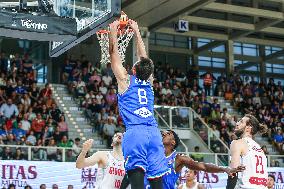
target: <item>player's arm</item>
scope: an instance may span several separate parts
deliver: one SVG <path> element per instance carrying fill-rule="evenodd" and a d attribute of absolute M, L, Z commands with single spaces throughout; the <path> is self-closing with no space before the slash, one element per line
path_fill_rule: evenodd
<path fill-rule="evenodd" d="M 114 22 L 110 24 L 110 28 L 109 43 L 109 51 L 111 63 L 111 67 L 114 74 L 119 84 L 121 80 L 122 81 L 126 81 L 127 79 L 127 74 L 128 76 L 126 69 L 123 67 L 121 59 L 118 52 L 118 44 L 117 33 L 117 29 L 120 23 L 119 21 L 114 21 Z"/>
<path fill-rule="evenodd" d="M 230 166 L 231 168 L 235 168 L 239 166 L 240 164 L 240 160 L 242 145 L 241 140 L 236 140 L 232 141 L 232 142 L 230 146 L 230 153 L 231 159 Z"/>
<path fill-rule="evenodd" d="M 97 152 L 95 153 L 91 156 L 87 158 L 86 157 L 87 152 L 89 151 L 92 146 L 93 141 L 94 140 L 90 139 L 84 142 L 82 150 L 78 157 L 76 161 L 76 168 L 81 169 L 87 167 L 92 166 L 96 164 L 100 164 L 104 161 L 105 157 L 105 152 Z"/>
<path fill-rule="evenodd" d="M 199 162 L 195 161 L 191 158 L 187 156 L 178 155 L 176 160 L 177 168 L 176 166 L 176 171 L 180 172 L 183 166 L 185 166 L 192 170 L 208 172 L 209 173 L 221 173 L 226 172 L 224 173 L 230 174 L 244 170 L 244 167 L 237 167 L 236 169 L 232 169 L 228 167 L 222 167 L 209 163 Z"/>
<path fill-rule="evenodd" d="M 136 40 L 136 44 L 137 54 L 138 58 L 141 59 L 141 57 L 146 58 L 148 58 L 148 55 L 147 54 L 145 45 L 141 36 L 138 24 L 133 20 L 129 20 L 130 27 L 134 30 Z M 153 75 L 151 75 L 149 79 L 152 84 L 153 82 Z"/>

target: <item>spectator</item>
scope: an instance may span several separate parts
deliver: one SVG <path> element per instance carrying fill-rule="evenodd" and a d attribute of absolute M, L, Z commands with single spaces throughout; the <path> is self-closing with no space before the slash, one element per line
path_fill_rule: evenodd
<path fill-rule="evenodd" d="M 47 159 L 47 153 L 45 149 L 39 147 L 42 147 L 44 145 L 42 140 L 40 139 L 38 140 L 37 140 L 36 144 L 36 148 L 31 149 L 33 150 L 33 156 L 34 160 L 46 161 Z"/>
<path fill-rule="evenodd" d="M 11 152 L 10 147 L 4 147 L 4 148 L 1 155 L 1 159 L 4 160 L 12 160 L 13 159 L 12 150 Z"/>
<path fill-rule="evenodd" d="M 16 152 L 16 153 L 13 159 L 16 160 L 26 160 L 26 158 L 24 154 L 19 147 L 18 149 L 17 147 Z"/>
<path fill-rule="evenodd" d="M 73 189 L 73 185 L 68 185 L 68 188 L 66 189 Z"/>
<path fill-rule="evenodd" d="M 274 135 L 274 144 L 275 144 L 277 149 L 281 152 L 282 152 L 283 148 L 283 144 L 284 140 L 283 135 L 281 129 L 278 129 L 277 132 L 278 133 Z"/>
<path fill-rule="evenodd" d="M 60 118 L 60 122 L 59 120 L 58 125 L 59 131 L 61 136 L 65 136 L 64 135 L 68 137 L 68 126 L 66 122 L 65 123 L 65 119 L 64 115 L 61 115 Z"/>
<path fill-rule="evenodd" d="M 19 121 L 19 125 L 21 122 L 22 128 L 22 129 L 26 131 L 28 133 L 29 132 L 31 128 L 31 124 L 30 123 L 28 120 L 29 114 L 25 113 L 27 114 L 24 114 L 23 121 L 22 119 L 20 123 Z"/>
<path fill-rule="evenodd" d="M 49 161 L 57 161 L 58 157 L 57 159 L 57 149 L 55 148 L 56 146 L 55 141 L 54 139 L 50 139 L 48 146 L 50 148 L 47 148 L 47 157 Z"/>
<path fill-rule="evenodd" d="M 44 98 L 45 99 L 51 98 L 52 94 L 52 91 L 49 84 L 48 83 L 44 86 L 46 87 L 40 91 L 40 96 Z"/>
<path fill-rule="evenodd" d="M 76 161 L 76 157 L 73 156 L 72 150 L 67 150 L 66 158 L 65 161 L 68 162 L 75 162 Z"/>
<path fill-rule="evenodd" d="M 45 125 L 45 120 L 42 119 L 42 115 L 39 113 L 38 113 L 36 118 L 32 121 L 32 125 L 31 127 L 35 134 L 35 136 L 38 140 L 41 137 L 43 129 L 44 129 Z"/>
<path fill-rule="evenodd" d="M 33 147 L 36 143 L 36 137 L 34 136 L 34 132 L 32 131 L 30 131 L 30 133 L 28 137 L 27 136 L 26 144 L 28 145 L 32 145 Z"/>
<path fill-rule="evenodd" d="M 67 136 L 63 135 L 65 136 L 62 136 L 62 140 L 61 141 L 58 145 L 58 147 L 64 147 L 71 148 L 72 147 L 72 143 L 71 145 L 70 140 L 69 142 Z"/>
<path fill-rule="evenodd" d="M 52 105 L 52 109 L 50 110 L 49 115 L 54 121 L 58 122 L 61 120 L 59 120 L 61 113 L 62 112 L 58 109 L 56 104 L 54 102 Z"/>
<path fill-rule="evenodd" d="M 194 149 L 194 154 L 191 155 L 192 159 L 194 159 L 196 161 L 203 162 L 204 160 L 204 155 L 202 154 L 198 154 L 200 153 L 200 149 L 199 146 L 195 146 Z"/>
<path fill-rule="evenodd" d="M 216 79 L 213 75 L 212 73 L 208 72 L 207 72 L 199 77 L 203 78 L 203 82 L 205 91 L 205 95 L 208 96 L 210 96 L 212 88 L 211 90 L 211 88 L 214 80 L 216 80 Z"/>
<path fill-rule="evenodd" d="M 40 189 L 46 189 L 46 185 L 45 184 L 41 184 L 40 187 Z"/>
<path fill-rule="evenodd" d="M 115 134 L 116 126 L 114 124 L 112 119 L 110 118 L 108 118 L 107 123 L 104 124 L 103 129 L 104 134 L 106 139 L 107 139 L 107 146 L 110 147 L 111 147 L 112 139 L 113 135 Z"/>
<path fill-rule="evenodd" d="M 5 103 L 1 106 L 0 111 L 1 115 L 5 116 L 4 117 L 9 119 L 9 117 L 10 119 L 12 115 L 18 116 L 19 113 L 18 109 L 16 105 L 12 103 L 12 99 L 10 97 L 7 101 L 7 103 Z"/>
<path fill-rule="evenodd" d="M 78 156 L 81 150 L 80 138 L 75 138 L 75 142 L 72 147 L 73 149 L 73 154 L 76 158 Z"/>

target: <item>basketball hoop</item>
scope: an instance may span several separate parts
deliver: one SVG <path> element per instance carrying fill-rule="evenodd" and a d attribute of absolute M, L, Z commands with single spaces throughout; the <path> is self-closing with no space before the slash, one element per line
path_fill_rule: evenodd
<path fill-rule="evenodd" d="M 122 62 L 123 64 L 125 61 L 125 55 L 126 49 L 128 45 L 134 34 L 134 32 L 130 27 L 128 24 L 128 19 L 127 15 L 123 12 L 121 13 L 120 22 L 120 27 L 118 27 L 117 32 L 118 52 Z M 104 64 L 110 63 L 109 44 L 109 35 L 110 33 L 109 28 L 105 30 L 101 30 L 96 33 L 98 38 L 101 49 L 101 63 Z"/>

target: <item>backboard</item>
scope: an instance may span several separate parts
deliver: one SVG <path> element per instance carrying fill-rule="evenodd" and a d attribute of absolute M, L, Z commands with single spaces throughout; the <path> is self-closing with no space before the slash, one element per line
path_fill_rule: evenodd
<path fill-rule="evenodd" d="M 66 40 L 58 41 L 54 41 L 50 42 L 50 53 L 49 53 L 51 57 L 56 57 L 62 54 L 77 44 L 81 42 L 94 34 L 99 30 L 103 29 L 115 19 L 120 17 L 121 7 L 121 0 L 54 0 L 53 7 L 55 13 L 60 16 L 63 17 L 75 18 L 77 23 L 77 35 L 76 39 L 67 41 Z"/>

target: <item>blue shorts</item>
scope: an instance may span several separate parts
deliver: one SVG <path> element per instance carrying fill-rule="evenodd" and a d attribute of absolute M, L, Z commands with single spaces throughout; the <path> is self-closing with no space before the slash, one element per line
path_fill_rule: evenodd
<path fill-rule="evenodd" d="M 159 130 L 156 126 L 144 126 L 139 125 L 137 126 L 133 126 L 127 129 L 128 130 L 124 133 L 122 145 L 123 154 L 125 159 L 125 166 L 126 172 L 133 169 L 140 168 L 144 170 L 146 175 L 148 179 L 152 179 L 156 178 L 161 177 L 169 171 L 166 158 L 161 134 Z"/>

